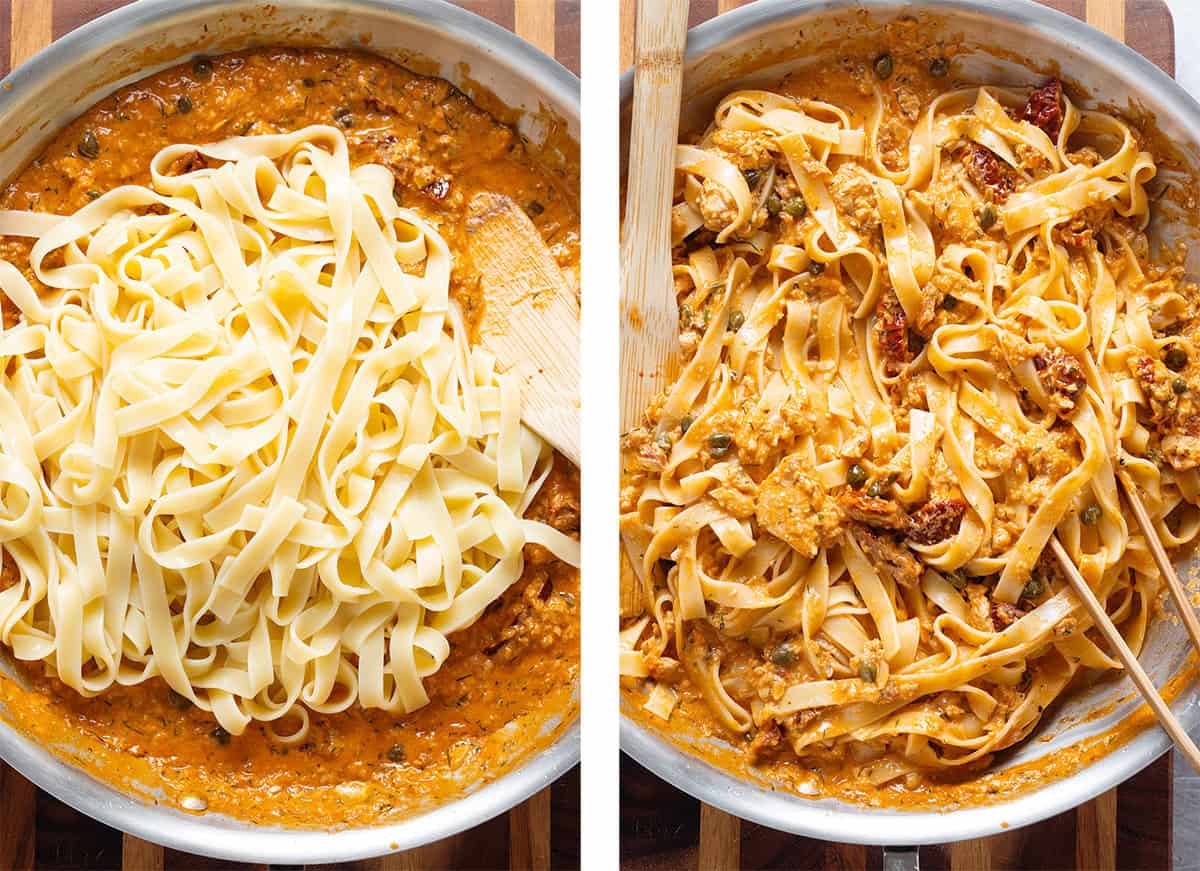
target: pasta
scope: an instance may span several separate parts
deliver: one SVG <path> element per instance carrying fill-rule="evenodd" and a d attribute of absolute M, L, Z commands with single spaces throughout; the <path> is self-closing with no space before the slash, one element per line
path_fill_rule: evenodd
<path fill-rule="evenodd" d="M 673 239 L 682 360 L 679 376 L 623 439 L 622 534 L 633 564 L 622 580 L 621 673 L 640 705 L 659 719 L 676 718 L 689 698 L 727 733 L 744 736 L 751 761 L 795 760 L 879 786 L 975 770 L 1034 730 L 1044 710 L 1081 675 L 1117 669 L 1045 548 L 1056 534 L 1135 652 L 1143 643 L 1159 584 L 1142 535 L 1122 516 L 1117 473 L 1135 482 L 1166 545 L 1179 548 L 1200 530 L 1200 403 L 1196 399 L 1195 292 L 1174 252 L 1152 256 L 1146 232 L 1156 162 L 1123 118 L 1075 106 L 1055 79 L 1029 92 L 993 86 L 947 88 L 909 60 L 863 66 L 826 101 L 781 91 L 741 90 L 726 96 L 698 141 L 677 146 Z M 1172 183 L 1169 170 L 1154 183 L 1159 194 Z"/>
<path fill-rule="evenodd" d="M 0 233 L 36 237 L 29 263 L 42 293 L 11 263 L 0 262 L 0 288 L 21 314 L 0 338 L 0 482 L 0 541 L 19 571 L 19 581 L 0 592 L 0 638 L 20 661 L 42 661 L 61 682 L 86 696 L 160 677 L 179 695 L 213 714 L 227 732 L 240 735 L 251 721 L 266 721 L 279 742 L 304 741 L 309 710 L 333 712 L 353 705 L 407 713 L 428 702 L 421 680 L 437 671 L 449 652 L 448 635 L 470 624 L 523 573 L 522 545 L 534 542 L 578 566 L 578 543 L 547 525 L 521 518 L 553 463 L 550 448 L 520 424 L 520 386 L 499 372 L 487 351 L 469 346 L 461 314 L 448 295 L 453 256 L 435 227 L 395 201 L 390 169 L 377 164 L 352 166 L 344 134 L 333 126 L 310 126 L 291 133 L 241 137 L 210 145 L 171 145 L 153 158 L 150 186 L 118 186 L 68 217 L 17 211 L 0 213 Z"/>

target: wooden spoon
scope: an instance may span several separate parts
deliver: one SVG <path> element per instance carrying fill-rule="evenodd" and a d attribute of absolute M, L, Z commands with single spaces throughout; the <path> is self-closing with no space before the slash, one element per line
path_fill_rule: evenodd
<path fill-rule="evenodd" d="M 639 0 L 636 17 L 636 44 L 633 103 L 625 213 L 621 245 L 621 432 L 637 426 L 646 407 L 678 371 L 678 314 L 671 268 L 671 211 L 688 10 L 688 0 Z M 643 591 L 640 570 L 644 550 L 631 536 L 623 534 L 620 596 L 622 617 L 637 615 L 642 609 Z"/>
<path fill-rule="evenodd" d="M 670 253 L 675 148 L 677 143 L 688 8 L 687 0 L 639 0 L 636 30 L 636 51 L 628 185 L 621 248 L 622 280 L 621 313 L 622 431 L 636 425 L 652 397 L 667 384 L 678 369 L 677 338 L 678 314 L 673 288 Z"/>
<path fill-rule="evenodd" d="M 577 466 L 580 462 L 579 435 L 579 299 L 524 210 L 505 195 L 484 192 L 474 197 L 468 207 L 467 225 L 471 258 L 481 274 L 486 303 L 480 334 L 481 341 L 496 357 L 501 369 L 515 373 L 522 383 L 522 421 Z"/>

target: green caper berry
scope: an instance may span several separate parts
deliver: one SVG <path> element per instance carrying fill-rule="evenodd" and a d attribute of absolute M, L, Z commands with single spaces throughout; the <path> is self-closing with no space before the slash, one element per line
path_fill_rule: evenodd
<path fill-rule="evenodd" d="M 929 66 L 929 72 L 932 77 L 939 78 L 946 76 L 949 70 L 949 63 L 947 59 L 943 57 L 939 57 L 931 60 Z"/>
<path fill-rule="evenodd" d="M 1045 590 L 1045 584 L 1042 578 L 1036 577 L 1031 577 L 1024 587 L 1021 596 L 1027 599 L 1035 599 L 1041 596 Z"/>
<path fill-rule="evenodd" d="M 950 311 L 954 311 L 957 307 L 958 303 L 958 299 L 952 295 L 946 295 L 941 301 L 940 306 L 943 310 Z"/>
<path fill-rule="evenodd" d="M 210 734 L 213 739 L 219 744 L 226 745 L 230 742 L 230 733 L 219 725 L 214 728 Z"/>
<path fill-rule="evenodd" d="M 983 208 L 978 217 L 978 221 L 981 228 L 985 231 L 989 230 L 996 222 L 997 216 L 994 208 L 989 204 Z"/>
<path fill-rule="evenodd" d="M 745 169 L 742 173 L 747 184 L 750 188 L 754 188 L 757 184 L 761 174 L 761 171 L 757 169 Z"/>
<path fill-rule="evenodd" d="M 664 431 L 658 434 L 656 438 L 656 444 L 665 450 L 670 450 L 673 444 L 670 434 Z"/>
<path fill-rule="evenodd" d="M 739 310 L 734 310 L 729 313 L 727 324 L 729 330 L 733 330 L 735 331 L 741 328 L 745 322 L 745 316 L 743 312 Z"/>
<path fill-rule="evenodd" d="M 679 313 L 680 326 L 686 329 L 691 326 L 693 322 L 694 314 L 692 307 L 688 304 L 685 303 L 680 306 Z"/>
<path fill-rule="evenodd" d="M 406 752 L 404 746 L 399 744 L 395 744 L 390 747 L 387 752 L 387 756 L 388 760 L 394 763 L 401 763 L 405 761 L 406 757 Z"/>
<path fill-rule="evenodd" d="M 869 683 L 875 683 L 878 675 L 877 668 L 874 663 L 867 661 L 860 661 L 858 668 L 859 675 L 862 680 Z"/>
<path fill-rule="evenodd" d="M 1173 392 L 1177 395 L 1181 395 L 1187 392 L 1188 388 L 1188 384 L 1186 380 L 1178 376 L 1177 378 L 1173 379 L 1171 386 Z"/>
<path fill-rule="evenodd" d="M 1081 513 L 1081 520 L 1086 525 L 1095 525 L 1100 520 L 1102 512 L 1099 506 L 1093 504 L 1086 507 Z"/>
<path fill-rule="evenodd" d="M 92 200 L 96 200 L 102 195 L 100 191 L 95 189 L 89 189 L 86 193 L 87 197 Z"/>
<path fill-rule="evenodd" d="M 691 427 L 695 421 L 695 417 L 689 414 L 683 417 L 680 422 L 680 427 L 681 435 L 685 435 Z"/>
<path fill-rule="evenodd" d="M 795 218 L 801 218 L 805 216 L 807 212 L 807 205 L 805 200 L 800 196 L 796 196 L 788 199 L 784 205 L 784 210 L 791 216 Z"/>
<path fill-rule="evenodd" d="M 93 159 L 97 157 L 100 152 L 100 145 L 97 138 L 93 132 L 89 130 L 84 132 L 78 145 L 77 150 L 80 156 L 89 159 Z"/>
<path fill-rule="evenodd" d="M 195 75 L 204 78 L 211 76 L 212 72 L 212 66 L 210 61 L 206 58 L 201 57 L 195 60 L 192 67 Z"/>
<path fill-rule="evenodd" d="M 773 194 L 767 197 L 765 205 L 768 213 L 771 216 L 776 216 L 783 208 L 782 201 L 778 195 Z"/>
<path fill-rule="evenodd" d="M 732 438 L 729 434 L 721 432 L 713 432 L 707 438 L 707 444 L 710 455 L 715 458 L 722 457 L 727 454 L 732 446 Z"/>
<path fill-rule="evenodd" d="M 874 61 L 873 66 L 876 76 L 881 80 L 886 80 L 892 76 L 894 69 L 894 62 L 892 56 L 888 53 L 883 53 L 876 57 Z"/>
<path fill-rule="evenodd" d="M 826 270 L 826 263 L 816 260 L 810 260 L 808 267 L 808 271 L 811 275 L 816 276 L 820 275 Z"/>
<path fill-rule="evenodd" d="M 1178 372 L 1184 369 L 1188 362 L 1188 356 L 1186 351 L 1177 345 L 1171 345 L 1167 349 L 1164 355 L 1164 362 L 1167 367 L 1173 371 Z"/>
<path fill-rule="evenodd" d="M 846 477 L 847 484 L 856 489 L 860 488 L 867 479 L 868 475 L 865 469 L 860 464 L 856 463 L 849 467 Z"/>
<path fill-rule="evenodd" d="M 788 666 L 794 664 L 798 658 L 794 649 L 786 644 L 781 644 L 773 649 L 770 655 L 770 659 L 773 664 L 779 666 Z"/>
<path fill-rule="evenodd" d="M 193 108 L 193 103 L 189 96 L 185 94 L 178 97 L 176 102 L 179 113 L 184 114 L 190 113 Z"/>

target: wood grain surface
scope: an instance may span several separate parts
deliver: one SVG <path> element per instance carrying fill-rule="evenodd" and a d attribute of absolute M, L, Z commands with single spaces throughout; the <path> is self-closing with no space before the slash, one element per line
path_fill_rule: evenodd
<path fill-rule="evenodd" d="M 620 370 L 622 375 L 620 425 L 622 432 L 637 425 L 649 401 L 670 383 L 679 368 L 677 336 L 679 313 L 672 293 L 671 240 L 671 203 L 682 81 L 683 53 L 686 40 L 688 0 L 640 0 L 641 17 L 636 20 L 638 50 L 635 63 L 628 188 L 621 235 Z M 641 555 L 630 556 L 635 565 Z"/>
<path fill-rule="evenodd" d="M 1168 869 L 1171 865 L 1171 758 L 1169 753 L 1134 778 L 1075 810 L 1026 828 L 991 837 L 926 848 L 920 854 L 923 869 L 963 871 L 1071 868 L 1105 871 L 1113 869 Z M 656 871 L 661 868 L 836 869 L 863 871 L 881 868 L 881 850 L 801 838 L 740 821 L 679 792 L 627 758 L 621 757 L 621 865 L 628 871 Z M 1170 12 L 1163 0 L 1041 0 L 1046 4 L 1118 37 L 1173 75 L 1175 62 L 1174 30 Z M 629 68 L 636 48 L 636 1 L 621 0 L 621 69 Z M 690 27 L 754 0 L 691 0 Z"/>
<path fill-rule="evenodd" d="M 9 767 L 0 762 L 0 871 L 26 871 L 30 869 L 121 869 L 125 871 L 176 871 L 225 868 L 264 869 L 268 866 L 237 865 L 173 851 L 109 829 L 42 792 Z M 510 813 L 468 831 L 420 849 L 374 860 L 330 867 L 340 871 L 444 871 L 469 868 L 569 869 L 579 867 L 578 774 L 575 770 Z M 126 4 L 131 0 L 0 0 L 0 75 L 6 73 L 54 40 L 87 22 Z M 507 28 L 554 57 L 575 74 L 579 73 L 580 0 L 456 0 L 456 4 Z"/>

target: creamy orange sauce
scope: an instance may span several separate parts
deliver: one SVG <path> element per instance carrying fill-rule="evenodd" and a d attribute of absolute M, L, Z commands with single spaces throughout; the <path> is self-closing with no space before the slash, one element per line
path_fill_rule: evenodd
<path fill-rule="evenodd" d="M 406 717 L 356 708 L 334 715 L 313 713 L 306 743 L 290 748 L 271 741 L 258 723 L 236 738 L 157 680 L 84 699 L 46 675 L 32 674 L 32 692 L 0 678 L 0 699 L 16 727 L 66 754 L 100 777 L 170 803 L 197 796 L 213 811 L 264 822 L 320 827 L 388 821 L 451 799 L 472 785 L 501 775 L 549 744 L 574 717 L 579 669 L 579 574 L 536 545 L 528 545 L 524 575 L 475 624 L 451 637 L 452 652 L 440 671 L 424 681 L 431 703 Z M 468 253 L 464 211 L 473 194 L 484 191 L 503 193 L 524 207 L 569 279 L 576 280 L 579 254 L 577 168 L 542 160 L 522 138 L 441 79 L 422 77 L 375 56 L 340 51 L 267 49 L 196 61 L 173 68 L 120 90 L 75 121 L 3 189 L 0 207 L 69 214 L 118 184 L 148 184 L 150 158 L 169 143 L 206 143 L 233 136 L 295 130 L 310 124 L 337 124 L 345 131 L 354 163 L 381 163 L 393 171 L 399 201 L 436 223 L 455 256 L 451 290 L 476 328 L 486 302 Z M 574 536 L 579 530 L 578 472 L 560 457 L 528 514 Z M 0 254 L 29 275 L 27 240 L 3 238 Z M 6 557 L 4 585 L 12 583 L 14 568 Z M 4 304 L 5 324 L 15 321 L 13 306 Z"/>
<path fill-rule="evenodd" d="M 622 694 L 622 713 L 649 731 L 717 767 L 761 785 L 813 797 L 831 797 L 866 806 L 929 811 L 946 811 L 1010 799 L 1070 776 L 1129 743 L 1148 728 L 1158 728 L 1153 712 L 1144 704 L 1111 729 L 1071 744 L 1042 758 L 1003 769 L 966 771 L 939 779 L 926 778 L 914 786 L 893 785 L 878 788 L 856 775 L 853 766 L 823 763 L 817 767 L 795 759 L 775 758 L 754 764 L 717 721 L 699 693 L 691 687 L 678 688 L 680 703 L 668 724 L 642 709 L 646 694 L 639 688 L 626 684 Z M 1164 699 L 1170 704 L 1200 676 L 1200 659 L 1192 653 L 1178 672 L 1159 689 Z M 1091 713 L 1084 723 L 1108 714 L 1124 696 Z M 819 795 L 811 795 L 814 784 Z"/>

